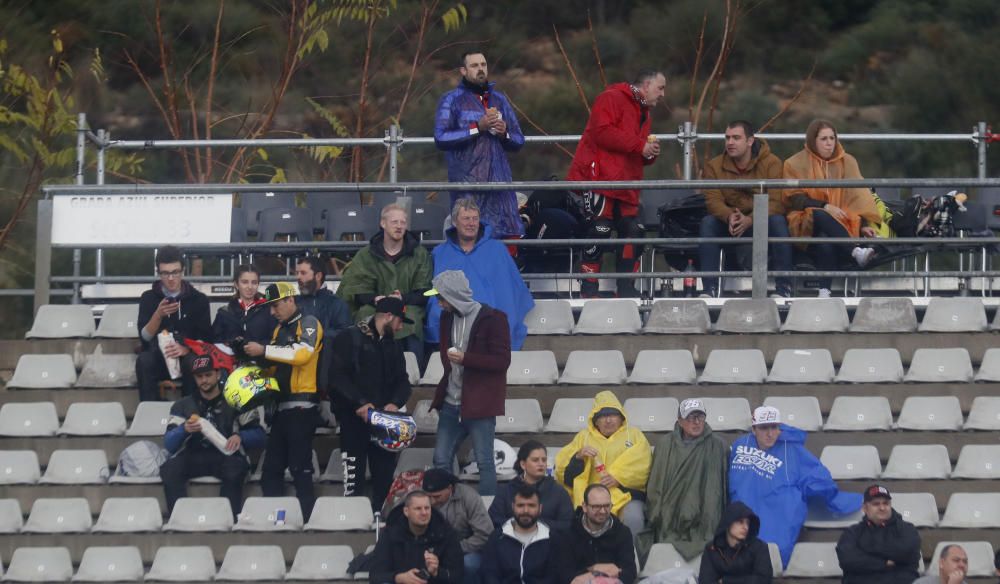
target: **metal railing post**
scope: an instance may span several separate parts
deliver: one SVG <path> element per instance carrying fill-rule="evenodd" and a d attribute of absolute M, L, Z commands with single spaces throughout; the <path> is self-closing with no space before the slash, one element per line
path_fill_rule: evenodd
<path fill-rule="evenodd" d="M 768 194 L 757 193 L 753 198 L 753 225 L 752 248 L 752 298 L 758 299 L 767 297 L 768 238 Z"/>
<path fill-rule="evenodd" d="M 96 181 L 99 186 L 105 184 L 106 156 L 106 150 L 105 145 L 109 139 L 110 133 L 100 128 L 97 133 L 99 145 L 97 155 L 97 170 Z M 95 250 L 95 274 L 98 278 L 104 275 L 104 260 L 103 249 L 99 248 Z"/>
<path fill-rule="evenodd" d="M 987 131 L 987 123 L 982 120 L 974 131 L 977 136 L 977 153 L 978 157 L 977 172 L 977 177 L 981 179 L 987 178 L 987 152 L 988 144 L 986 139 Z"/>
<path fill-rule="evenodd" d="M 400 145 L 400 138 L 401 136 L 400 127 L 395 124 L 391 124 L 388 132 L 389 166 L 389 182 L 394 183 L 398 182 L 398 154 Z"/>
<path fill-rule="evenodd" d="M 684 159 L 683 164 L 683 176 L 684 180 L 692 180 L 693 170 L 693 164 L 694 144 L 697 138 L 696 133 L 696 128 L 690 121 L 686 121 L 679 129 L 679 134 L 678 139 L 682 142 Z"/>
<path fill-rule="evenodd" d="M 33 312 L 37 314 L 41 306 L 50 303 L 50 288 L 52 245 L 52 211 L 53 201 L 47 197 L 38 201 L 36 228 L 36 253 L 34 285 L 34 299 Z"/>
<path fill-rule="evenodd" d="M 85 155 L 87 122 L 85 113 L 78 113 L 77 130 L 76 158 L 76 184 L 81 185 L 85 184 L 84 167 L 85 169 Z M 80 273 L 80 266 L 82 259 L 82 253 L 80 249 L 73 249 L 72 256 L 73 273 L 74 277 L 79 277 Z M 71 298 L 71 304 L 78 304 L 80 301 L 80 286 L 78 282 L 74 282 L 73 287 L 73 294 Z M 49 229 L 51 241 L 51 209 L 50 212 L 50 224 Z"/>

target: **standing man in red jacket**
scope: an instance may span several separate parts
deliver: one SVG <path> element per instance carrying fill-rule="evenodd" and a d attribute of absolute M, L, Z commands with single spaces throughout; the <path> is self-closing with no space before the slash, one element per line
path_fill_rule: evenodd
<path fill-rule="evenodd" d="M 566 180 L 575 181 L 633 181 L 642 179 L 644 166 L 652 164 L 660 152 L 659 143 L 650 137 L 651 118 L 650 111 L 665 94 L 666 79 L 662 71 L 640 70 L 634 82 L 609 85 L 595 100 L 588 122 L 577 148 Z M 593 190 L 575 194 L 582 198 L 582 207 L 590 223 L 588 238 L 609 238 L 613 228 L 621 239 L 641 237 L 638 219 L 639 190 Z M 618 246 L 616 272 L 635 272 L 639 268 L 634 245 Z M 591 246 L 584 250 L 581 270 L 585 273 L 600 272 L 601 246 Z M 632 280 L 619 280 L 617 284 L 618 297 L 639 297 Z M 598 279 L 588 278 L 581 283 L 581 296 L 596 297 L 598 293 Z"/>

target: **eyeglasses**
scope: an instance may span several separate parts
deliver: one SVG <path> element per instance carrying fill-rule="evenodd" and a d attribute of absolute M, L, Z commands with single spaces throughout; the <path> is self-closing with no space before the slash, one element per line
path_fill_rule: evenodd
<path fill-rule="evenodd" d="M 584 503 L 586 506 L 592 509 L 599 510 L 610 510 L 612 506 L 609 502 L 609 504 L 605 504 L 595 505 Z"/>
<path fill-rule="evenodd" d="M 706 414 L 691 414 L 685 418 L 688 422 L 697 423 L 704 423 L 706 420 Z"/>
<path fill-rule="evenodd" d="M 158 271 L 159 276 L 162 278 L 177 278 L 181 277 L 183 273 L 183 269 L 176 269 L 178 270 L 164 271 Z"/>

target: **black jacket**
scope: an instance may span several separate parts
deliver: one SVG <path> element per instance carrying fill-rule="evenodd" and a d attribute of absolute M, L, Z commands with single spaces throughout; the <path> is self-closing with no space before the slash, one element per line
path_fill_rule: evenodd
<path fill-rule="evenodd" d="M 439 557 L 438 575 L 429 579 L 429 584 L 461 584 L 464 573 L 464 558 L 457 535 L 437 509 L 432 511 L 431 520 L 428 528 L 422 536 L 416 536 L 410 531 L 408 520 L 403 514 L 403 506 L 399 505 L 390 512 L 385 530 L 376 545 L 369 573 L 370 584 L 384 584 L 394 582 L 395 575 L 414 568 L 425 569 L 424 552 L 431 551 Z"/>
<path fill-rule="evenodd" d="M 843 575 L 842 582 L 846 584 L 863 584 L 867 583 L 890 584 L 908 584 L 918 577 L 921 543 L 917 528 L 904 520 L 894 509 L 890 518 L 884 525 L 878 525 L 865 518 L 845 530 L 841 535 L 836 548 Z M 890 569 L 886 564 L 886 560 L 892 560 L 895 565 Z"/>
<path fill-rule="evenodd" d="M 767 544 L 758 538 L 760 527 L 760 519 L 748 506 L 737 500 L 726 507 L 712 541 L 707 544 L 702 556 L 699 575 L 699 584 L 718 584 L 721 580 L 722 584 L 770 584 L 773 579 L 773 570 Z M 746 540 L 734 548 L 729 546 L 727 536 L 730 525 L 744 518 L 749 518 L 749 530 Z"/>
<path fill-rule="evenodd" d="M 534 486 L 538 492 L 542 508 L 540 519 L 552 528 L 558 531 L 565 531 L 569 529 L 573 516 L 573 504 L 565 488 L 558 484 L 550 477 L 545 477 Z M 488 511 L 494 527 L 500 527 L 505 521 L 513 516 L 512 506 L 514 494 L 524 483 L 522 478 L 519 476 L 506 483 L 498 484 L 496 495 L 491 504 Z"/>
<path fill-rule="evenodd" d="M 542 522 L 538 523 L 539 532 L 528 546 L 523 546 L 513 535 L 512 520 L 509 520 L 492 533 L 483 550 L 480 578 L 482 584 L 565 584 L 569 582 L 567 563 L 560 553 L 565 547 L 560 533 L 552 530 Z"/>
<path fill-rule="evenodd" d="M 212 327 L 214 342 L 227 344 L 237 338 L 241 338 L 262 344 L 268 344 L 274 330 L 278 323 L 271 313 L 269 304 L 258 304 L 251 307 L 248 311 L 244 311 L 238 299 L 232 299 L 217 311 Z"/>
<path fill-rule="evenodd" d="M 592 536 L 583 526 L 583 510 L 578 508 L 564 542 L 563 559 L 571 564 L 571 579 L 586 572 L 588 567 L 598 563 L 609 563 L 617 565 L 621 570 L 619 578 L 623 584 L 632 584 L 637 576 L 632 532 L 614 516 L 610 515 L 611 525 L 609 529 L 597 537 Z"/>
<path fill-rule="evenodd" d="M 351 318 L 349 309 L 346 303 L 329 290 L 321 287 L 314 295 L 300 295 L 296 297 L 296 305 L 303 314 L 314 316 L 319 320 L 324 329 L 324 335 L 326 339 L 332 339 L 337 332 L 351 325 Z"/>
<path fill-rule="evenodd" d="M 178 312 L 162 320 L 160 328 L 156 333 L 166 330 L 177 333 L 187 339 L 207 341 L 212 338 L 210 304 L 207 296 L 194 288 L 187 281 L 183 281 L 180 294 L 177 298 L 180 305 Z M 137 333 L 140 337 L 143 350 L 148 350 L 151 344 L 141 338 L 141 331 L 148 324 L 161 301 L 166 297 L 163 291 L 161 282 L 155 282 L 150 290 L 144 291 L 140 298 L 137 325 Z"/>
<path fill-rule="evenodd" d="M 370 402 L 379 410 L 390 402 L 402 408 L 410 398 L 411 387 L 406 369 L 403 347 L 390 336 L 380 337 L 374 325 L 374 316 L 367 321 L 361 322 L 340 332 L 334 337 L 330 351 L 332 359 L 330 374 L 331 397 L 334 407 L 355 409 Z"/>

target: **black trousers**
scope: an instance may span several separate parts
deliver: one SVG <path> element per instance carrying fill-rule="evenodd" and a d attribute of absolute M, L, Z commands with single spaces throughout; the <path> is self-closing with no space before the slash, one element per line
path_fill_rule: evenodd
<path fill-rule="evenodd" d="M 167 368 L 165 359 L 160 349 L 155 345 L 151 345 L 150 348 L 139 353 L 136 363 L 136 372 L 140 401 L 160 401 L 159 383 L 170 378 Z M 190 394 L 195 386 L 193 376 L 190 372 L 190 358 L 181 358 L 181 365 L 183 392 L 185 396 Z"/>
<path fill-rule="evenodd" d="M 365 496 L 367 484 L 366 475 L 366 466 L 371 470 L 371 491 L 370 495 L 373 511 L 380 511 L 393 481 L 398 455 L 383 449 L 371 441 L 368 424 L 360 419 L 350 407 L 335 406 L 334 411 L 339 424 L 340 442 L 344 466 L 344 496 Z"/>
<path fill-rule="evenodd" d="M 842 244 L 818 243 L 809 245 L 809 254 L 814 260 L 818 269 L 825 271 L 832 271 L 838 269 L 839 265 L 849 260 L 854 244 Z M 850 237 L 848 231 L 830 215 L 826 211 L 815 209 L 813 213 L 813 237 Z M 832 278 L 820 278 L 819 283 L 821 288 L 831 288 Z"/>
<path fill-rule="evenodd" d="M 241 511 L 243 502 L 243 486 L 249 471 L 249 462 L 243 454 L 224 455 L 215 448 L 184 449 L 160 466 L 160 475 L 164 488 L 168 516 L 178 499 L 187 496 L 187 482 L 191 479 L 206 476 L 212 476 L 222 481 L 219 495 L 228 498 L 235 516 Z"/>
<path fill-rule="evenodd" d="M 265 453 L 261 481 L 263 495 L 270 497 L 285 496 L 284 472 L 287 467 L 292 477 L 294 486 L 305 520 L 310 516 L 315 499 L 313 482 L 312 447 L 315 430 L 321 424 L 318 406 L 304 408 L 295 408 L 276 411 L 273 417 Z"/>

